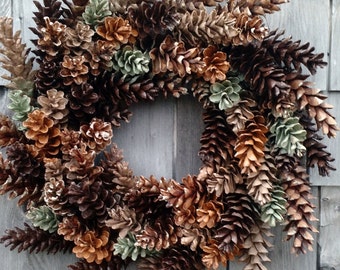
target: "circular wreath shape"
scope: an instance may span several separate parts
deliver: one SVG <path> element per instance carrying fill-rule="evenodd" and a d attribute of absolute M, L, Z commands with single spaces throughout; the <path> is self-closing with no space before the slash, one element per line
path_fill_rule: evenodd
<path fill-rule="evenodd" d="M 279 4 L 287 1 L 212 1 L 140 0 L 116 1 L 99 0 L 69 1 L 47 0 L 42 3 L 34 2 L 37 8 L 33 18 L 37 26 L 31 29 L 36 34 L 34 59 L 28 58 L 29 51 L 21 41 L 19 33 L 13 33 L 12 18 L 0 18 L 3 68 L 9 71 L 9 107 L 13 117 L 0 115 L 0 146 L 6 150 L 6 157 L 1 157 L 0 192 L 18 200 L 18 204 L 25 206 L 28 220 L 24 227 L 7 230 L 0 241 L 13 249 L 41 252 L 72 251 L 80 260 L 69 269 L 120 269 L 136 259 L 138 269 L 215 269 L 235 257 L 245 263 L 245 269 L 267 269 L 270 228 L 282 222 L 288 239 L 293 239 L 293 251 L 303 254 L 313 246 L 314 219 L 307 168 L 317 166 L 322 177 L 334 169 L 330 164 L 333 160 L 317 131 L 334 138 L 338 127 L 323 94 L 307 79 L 325 64 L 322 54 L 315 54 L 313 47 L 285 37 L 283 31 L 269 31 L 263 20 L 263 15 L 279 10 Z M 122 152 L 112 141 L 114 130 L 131 117 L 130 106 L 141 101 L 154 101 L 157 96 L 171 96 L 178 98 L 187 93 L 199 101 L 204 110 L 203 117 L 205 128 L 201 137 L 199 154 L 203 163 L 197 175 L 188 175 L 181 180 L 136 176 L 122 156 Z M 38 62 L 38 69 L 33 69 L 33 61 Z M 302 163 L 302 155 L 307 158 L 306 164 Z M 310 73 L 304 75 L 302 67 Z"/>

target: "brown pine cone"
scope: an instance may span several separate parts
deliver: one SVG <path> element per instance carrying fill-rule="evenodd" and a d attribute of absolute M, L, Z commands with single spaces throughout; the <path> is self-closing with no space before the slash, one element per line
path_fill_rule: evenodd
<path fill-rule="evenodd" d="M 0 113 L 0 146 L 1 148 L 12 144 L 20 139 L 22 136 L 18 131 L 15 125 L 8 116 L 4 115 Z"/>
<path fill-rule="evenodd" d="M 204 265 L 207 269 L 218 269 L 218 268 L 222 263 L 225 267 L 227 265 L 228 255 L 224 252 L 223 252 L 219 249 L 217 241 L 211 239 L 207 244 L 202 247 L 203 253 L 202 257 L 202 261 Z"/>
<path fill-rule="evenodd" d="M 73 84 L 80 85 L 86 83 L 88 79 L 89 68 L 86 64 L 86 59 L 84 55 L 80 55 L 74 56 L 65 55 L 63 59 L 63 61 L 61 65 L 60 75 L 63 79 L 63 81 L 64 85 L 68 86 Z"/>
<path fill-rule="evenodd" d="M 57 232 L 58 234 L 63 236 L 65 240 L 70 241 L 74 241 L 78 238 L 84 233 L 85 229 L 82 225 L 79 220 L 76 216 L 64 216 L 62 220 L 58 225 L 58 228 Z"/>

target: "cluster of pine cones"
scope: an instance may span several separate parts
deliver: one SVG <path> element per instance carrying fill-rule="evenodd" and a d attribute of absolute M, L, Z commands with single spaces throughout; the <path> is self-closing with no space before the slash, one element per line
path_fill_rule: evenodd
<path fill-rule="evenodd" d="M 24 227 L 7 230 L 0 241 L 11 248 L 39 252 L 72 251 L 80 260 L 69 268 L 76 270 L 121 269 L 136 259 L 138 270 L 216 269 L 235 257 L 246 264 L 244 269 L 267 269 L 270 228 L 282 223 L 296 253 L 304 253 L 313 246 L 314 218 L 307 167 L 318 167 L 320 175 L 324 176 L 334 169 L 330 163 L 334 160 L 326 149 L 319 131 L 329 137 L 335 137 L 338 127 L 324 96 L 307 78 L 325 65 L 322 54 L 316 54 L 313 47 L 285 37 L 283 31 L 270 32 L 264 23 L 263 15 L 277 11 L 283 0 L 209 0 L 45 0 L 41 3 L 34 0 L 37 10 L 34 14 L 35 27 L 31 29 L 36 35 L 32 52 L 22 43 L 19 32 L 13 32 L 12 18 L 0 18 L 1 61 L 7 72 L 11 117 L 0 114 L 0 145 L 7 154 L 0 157 L 0 194 L 8 194 L 27 209 L 27 222 Z M 123 158 L 121 151 L 111 140 L 115 129 L 131 118 L 130 105 L 142 101 L 153 101 L 158 96 L 178 98 L 185 94 L 193 95 L 203 106 L 205 129 L 201 138 L 202 167 L 196 175 L 189 175 L 179 181 L 136 176 Z"/>

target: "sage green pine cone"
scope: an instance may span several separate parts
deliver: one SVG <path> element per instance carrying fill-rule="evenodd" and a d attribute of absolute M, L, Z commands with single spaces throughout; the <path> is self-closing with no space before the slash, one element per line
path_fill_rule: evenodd
<path fill-rule="evenodd" d="M 131 46 L 126 46 L 121 50 L 117 51 L 113 58 L 113 69 L 122 73 L 125 79 L 134 82 L 138 77 L 143 75 L 149 72 L 149 68 L 150 58 L 148 54 L 141 52 L 143 51 L 133 49 Z"/>
<path fill-rule="evenodd" d="M 49 231 L 51 233 L 55 232 L 58 228 L 58 222 L 57 218 L 55 214 L 48 206 L 44 205 L 45 206 L 40 206 L 36 208 L 32 207 L 27 213 L 26 215 L 28 219 L 30 219 L 35 227 L 39 227 L 41 229 L 45 231 Z"/>
<path fill-rule="evenodd" d="M 289 154 L 287 155 L 292 156 L 295 154 L 301 158 L 306 150 L 306 149 L 303 143 L 306 138 L 307 132 L 299 122 L 299 117 L 289 117 L 287 118 L 278 118 L 274 124 L 270 127 L 270 131 L 272 134 L 269 138 L 275 137 L 275 143 L 280 150 L 284 154 Z"/>
<path fill-rule="evenodd" d="M 95 27 L 100 24 L 104 21 L 105 17 L 109 16 L 113 13 L 110 10 L 109 5 L 109 1 L 107 0 L 90 0 L 88 3 L 82 16 L 86 24 L 90 25 L 94 27 Z"/>
<path fill-rule="evenodd" d="M 286 204 L 287 202 L 285 198 L 285 193 L 282 188 L 281 186 L 275 185 L 271 195 L 271 201 L 261 207 L 261 220 L 267 224 L 272 227 L 276 226 L 277 222 L 281 223 L 284 219 L 284 215 L 286 214 Z"/>
<path fill-rule="evenodd" d="M 118 238 L 117 242 L 114 246 L 114 255 L 116 255 L 120 254 L 123 260 L 124 260 L 129 257 L 134 261 L 136 261 L 138 257 L 143 257 L 143 258 L 151 254 L 155 253 L 155 251 L 144 249 L 138 246 L 135 246 L 136 240 L 134 236 L 130 233 L 125 237 L 123 238 Z"/>
<path fill-rule="evenodd" d="M 19 121 L 20 125 L 18 128 L 19 130 L 23 130 L 24 128 L 21 124 L 21 123 L 27 119 L 28 115 L 31 111 L 33 111 L 34 107 L 30 105 L 31 103 L 31 98 L 25 94 L 20 90 L 11 90 L 8 95 L 10 102 L 8 106 L 9 109 L 13 111 L 13 120 Z"/>
<path fill-rule="evenodd" d="M 239 77 L 235 77 L 231 76 L 228 79 L 222 82 L 218 82 L 211 85 L 210 90 L 211 94 L 209 98 L 210 101 L 214 103 L 218 103 L 218 106 L 220 110 L 225 110 L 232 107 L 237 103 L 240 101 L 240 97 L 239 93 L 242 89 L 240 85 L 239 86 L 240 81 Z"/>

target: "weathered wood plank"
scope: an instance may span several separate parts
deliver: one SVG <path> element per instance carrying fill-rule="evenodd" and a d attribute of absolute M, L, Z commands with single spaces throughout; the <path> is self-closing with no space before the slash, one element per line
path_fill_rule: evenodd
<path fill-rule="evenodd" d="M 200 148 L 200 138 L 204 128 L 202 117 L 203 111 L 200 104 L 192 97 L 188 95 L 180 98 L 177 103 L 175 134 L 175 143 L 174 174 L 175 179 L 179 180 L 189 174 L 197 175 L 198 174 L 201 163 L 198 153 Z"/>
<path fill-rule="evenodd" d="M 321 192 L 320 209 L 321 213 L 320 220 L 320 237 L 319 241 L 320 251 L 320 269 L 323 270 L 340 270 L 340 242 L 338 239 L 340 235 L 340 187 L 321 187 Z"/>
<path fill-rule="evenodd" d="M 4 16 L 9 17 L 12 15 L 11 2 L 11 0 L 1 0 L 0 3 L 0 16 Z M 0 68 L 0 85 L 4 85 L 6 82 L 5 80 L 1 78 L 1 77 L 5 72 Z M 1 48 L 1 44 L 0 46 Z"/>
<path fill-rule="evenodd" d="M 331 41 L 330 64 L 330 90 L 333 91 L 340 91 L 340 53 L 339 49 L 340 45 L 340 0 L 333 0 L 332 3 L 333 4 L 332 9 L 332 24 Z"/>
<path fill-rule="evenodd" d="M 173 145 L 175 104 L 173 100 L 169 99 L 167 100 L 161 99 L 156 102 L 150 103 L 141 103 L 132 107 L 133 116 L 130 123 L 123 123 L 122 126 L 114 131 L 115 134 L 113 140 L 123 151 L 124 156 L 130 165 L 136 175 L 142 175 L 146 177 L 153 175 L 159 178 L 161 177 L 172 178 L 173 169 L 174 143 Z"/>
<path fill-rule="evenodd" d="M 281 11 L 278 12 L 271 15 L 267 15 L 267 22 L 271 30 L 278 28 L 284 30 L 285 30 L 285 36 L 292 36 L 293 40 L 301 40 L 302 44 L 309 42 L 313 46 L 316 48 L 316 52 L 325 54 L 324 60 L 328 62 L 327 55 L 329 48 L 329 29 L 330 25 L 329 21 L 330 5 L 330 1 L 322 1 L 322 3 L 318 0 L 309 0 L 308 2 L 302 1 L 292 1 L 289 3 L 281 5 Z M 312 76 L 310 80 L 315 81 L 318 88 L 325 90 L 327 89 L 328 79 L 328 66 L 319 70 L 315 76 Z"/>

